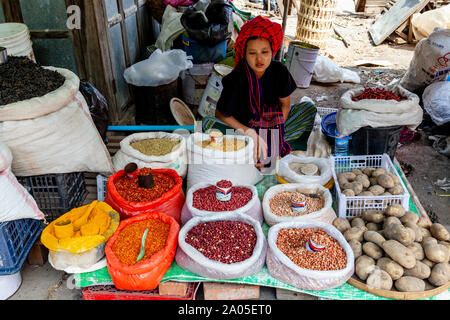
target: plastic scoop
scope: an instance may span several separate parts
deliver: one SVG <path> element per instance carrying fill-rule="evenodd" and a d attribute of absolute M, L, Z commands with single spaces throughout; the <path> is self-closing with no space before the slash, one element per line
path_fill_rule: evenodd
<path fill-rule="evenodd" d="M 136 262 L 138 262 L 144 257 L 145 253 L 145 242 L 148 232 L 149 229 L 147 228 L 144 232 L 141 242 L 141 246 L 139 255 L 138 256 Z"/>

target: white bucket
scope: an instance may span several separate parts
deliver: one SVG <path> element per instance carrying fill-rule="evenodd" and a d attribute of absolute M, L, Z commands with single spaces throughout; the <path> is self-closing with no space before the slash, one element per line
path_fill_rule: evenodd
<path fill-rule="evenodd" d="M 30 34 L 28 28 L 25 24 L 17 23 L 2 23 L 0 26 L 0 46 L 7 48 L 8 55 L 13 56 L 26 56 L 32 60 L 35 61 L 34 53 L 32 47 L 32 43 L 30 39 Z"/>
<path fill-rule="evenodd" d="M 221 82 L 223 77 L 231 72 L 233 68 L 229 66 L 221 64 L 215 64 L 214 67 L 214 71 L 211 75 L 209 79 L 208 84 L 205 90 L 198 110 L 199 114 L 203 117 L 215 117 L 215 112 L 216 106 L 221 94 L 223 87 Z"/>
<path fill-rule="evenodd" d="M 299 41 L 294 41 L 289 44 L 288 52 L 286 58 L 286 65 L 288 69 L 291 73 L 296 83 L 297 87 L 302 88 L 309 88 L 311 80 L 314 72 L 314 68 L 319 49 L 318 47 Z"/>
<path fill-rule="evenodd" d="M 201 101 L 204 92 L 207 86 L 207 83 L 214 66 L 214 63 L 205 63 L 203 64 L 194 64 L 192 68 L 184 71 L 182 78 L 182 89 L 185 102 L 192 105 L 199 105 Z"/>
<path fill-rule="evenodd" d="M 16 273 L 11 275 L 4 275 L 0 276 L 0 300 L 6 300 L 16 292 L 20 286 L 22 282 L 22 278 L 20 272 L 20 271 Z"/>

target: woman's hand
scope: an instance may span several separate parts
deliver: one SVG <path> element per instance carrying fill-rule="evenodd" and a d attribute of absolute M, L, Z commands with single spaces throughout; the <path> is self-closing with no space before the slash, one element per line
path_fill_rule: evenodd
<path fill-rule="evenodd" d="M 255 130 L 251 128 L 247 128 L 244 132 L 245 135 L 248 136 L 253 139 L 254 145 L 254 159 L 256 163 L 259 159 L 266 159 L 268 147 L 266 142 L 257 134 Z"/>

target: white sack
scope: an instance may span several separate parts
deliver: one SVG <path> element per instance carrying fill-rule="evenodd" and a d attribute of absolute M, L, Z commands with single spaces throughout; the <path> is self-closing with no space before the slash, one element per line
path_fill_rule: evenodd
<path fill-rule="evenodd" d="M 200 210 L 194 207 L 193 206 L 193 193 L 198 190 L 208 187 L 212 185 L 211 183 L 207 183 L 201 182 L 191 187 L 188 191 L 186 196 L 186 200 L 181 213 L 181 221 L 183 225 L 188 221 L 194 217 L 204 217 L 209 215 L 211 216 L 219 214 L 229 214 L 233 213 L 247 215 L 251 217 L 260 223 L 264 222 L 263 221 L 262 207 L 258 196 L 258 192 L 255 186 L 251 185 L 233 185 L 233 187 L 246 187 L 252 191 L 252 198 L 247 204 L 240 208 L 236 209 L 232 211 L 223 211 L 219 212 L 213 211 Z"/>
<path fill-rule="evenodd" d="M 347 82 L 360 83 L 360 78 L 358 73 L 348 69 L 342 68 L 336 65 L 330 58 L 323 56 L 318 55 L 316 59 L 313 76 L 312 76 L 315 81 L 324 83 Z"/>
<path fill-rule="evenodd" d="M 162 132 L 143 132 L 129 135 L 120 142 L 120 149 L 117 151 L 112 160 L 116 171 L 122 170 L 128 163 L 133 162 L 137 164 L 138 168 L 149 167 L 153 169 L 174 169 L 183 179 L 186 175 L 187 171 L 187 163 L 186 142 L 184 137 L 178 134 Z M 180 144 L 174 147 L 173 151 L 166 155 L 160 156 L 152 156 L 146 155 L 133 148 L 130 144 L 136 141 L 161 138 L 180 141 Z"/>
<path fill-rule="evenodd" d="M 265 222 L 270 226 L 280 223 L 297 221 L 304 222 L 321 222 L 331 224 L 336 217 L 336 215 L 332 207 L 332 202 L 333 202 L 331 194 L 329 190 L 321 185 L 315 184 L 296 184 L 281 184 L 275 185 L 269 188 L 264 195 L 262 204 L 264 217 Z M 276 195 L 282 192 L 294 192 L 297 191 L 309 194 L 318 194 L 325 200 L 324 207 L 317 211 L 305 215 L 295 216 L 279 216 L 273 213 L 270 207 L 270 200 Z"/>
<path fill-rule="evenodd" d="M 433 82 L 440 81 L 445 81 L 450 70 L 450 66 L 448 62 L 450 49 L 450 29 L 442 29 L 436 28 L 428 37 L 419 41 L 415 48 L 414 55 L 407 71 L 401 80 L 400 85 L 404 88 L 410 91 L 414 91 L 418 89 L 423 89 Z"/>
<path fill-rule="evenodd" d="M 16 178 L 12 173 L 10 167 L 12 159 L 12 155 L 8 147 L 4 143 L 0 141 L 0 219 L 0 223 L 10 221 L 28 218 L 39 219 L 44 219 L 44 215 L 38 207 L 34 199 L 22 185 L 18 182 Z"/>
<path fill-rule="evenodd" d="M 210 140 L 209 135 L 197 132 L 189 136 L 187 143 L 188 160 L 187 189 L 189 189 L 194 185 L 201 182 L 207 182 L 214 185 L 217 181 L 225 179 L 230 181 L 235 185 L 245 184 L 250 185 L 254 185 L 263 179 L 263 176 L 259 170 L 254 167 L 253 148 L 253 141 L 249 136 L 233 135 L 224 135 L 223 138 L 234 138 L 246 141 L 247 145 L 240 150 L 223 152 L 224 151 L 203 148 L 195 143 L 205 140 Z"/>
<path fill-rule="evenodd" d="M 290 154 L 280 159 L 278 163 L 279 165 L 277 175 L 283 178 L 291 183 L 306 183 L 324 185 L 328 183 L 332 177 L 332 173 L 329 161 L 325 158 L 303 157 L 298 157 L 294 155 Z M 298 174 L 289 167 L 290 164 L 296 162 L 307 163 L 311 163 L 317 165 L 320 171 L 320 175 L 315 175 L 311 176 Z"/>
<path fill-rule="evenodd" d="M 441 7 L 440 8 L 424 12 L 425 13 L 417 13 L 413 14 L 411 21 L 412 26 L 413 30 L 414 36 L 417 40 L 422 40 L 420 39 L 426 38 L 432 33 L 435 28 L 450 29 L 450 4 Z"/>
<path fill-rule="evenodd" d="M 431 84 L 425 89 L 422 96 L 424 108 L 434 122 L 438 125 L 442 125 L 450 121 L 450 81 L 439 81 Z"/>
<path fill-rule="evenodd" d="M 269 273 L 275 278 L 298 288 L 306 290 L 325 290 L 335 288 L 345 283 L 354 273 L 354 255 L 351 248 L 341 233 L 336 228 L 329 224 L 318 222 L 287 222 L 280 223 L 270 228 L 268 234 L 268 250 L 266 260 Z M 298 228 L 302 229 L 309 228 L 319 228 L 325 231 L 329 235 L 337 240 L 346 253 L 347 259 L 347 263 L 345 268 L 340 270 L 323 271 L 304 269 L 299 267 L 286 256 L 276 245 L 276 241 L 280 230 L 289 228 Z"/>
<path fill-rule="evenodd" d="M 175 257 L 176 262 L 181 268 L 185 270 L 207 278 L 220 280 L 240 278 L 248 276 L 257 272 L 264 266 L 267 252 L 267 243 L 261 227 L 260 223 L 248 216 L 234 213 L 224 213 L 220 214 L 201 218 L 195 217 L 188 221 L 180 230 L 178 238 L 178 246 Z M 221 221 L 219 220 L 236 221 L 240 221 L 252 225 L 257 235 L 257 241 L 251 257 L 241 262 L 231 264 L 227 264 L 217 261 L 212 260 L 207 258 L 192 246 L 186 243 L 185 238 L 190 229 L 198 224 L 213 221 Z"/>

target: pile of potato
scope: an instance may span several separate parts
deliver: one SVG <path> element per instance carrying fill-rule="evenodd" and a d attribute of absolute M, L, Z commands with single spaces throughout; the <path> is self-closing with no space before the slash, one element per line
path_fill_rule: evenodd
<path fill-rule="evenodd" d="M 343 195 L 350 196 L 381 196 L 398 195 L 403 194 L 404 191 L 401 185 L 401 182 L 398 176 L 389 172 L 384 168 L 369 168 L 365 167 L 337 174 L 338 183 Z"/>
<path fill-rule="evenodd" d="M 332 223 L 344 236 L 353 250 L 355 258 L 355 274 L 370 287 L 387 290 L 395 290 L 405 292 L 419 292 L 429 290 L 446 284 L 450 279 L 450 235 L 444 226 L 438 223 L 432 223 L 428 218 L 421 218 L 415 213 L 406 210 L 399 204 L 392 204 L 383 211 L 377 210 L 366 210 L 362 216 L 347 219 L 338 217 Z"/>

